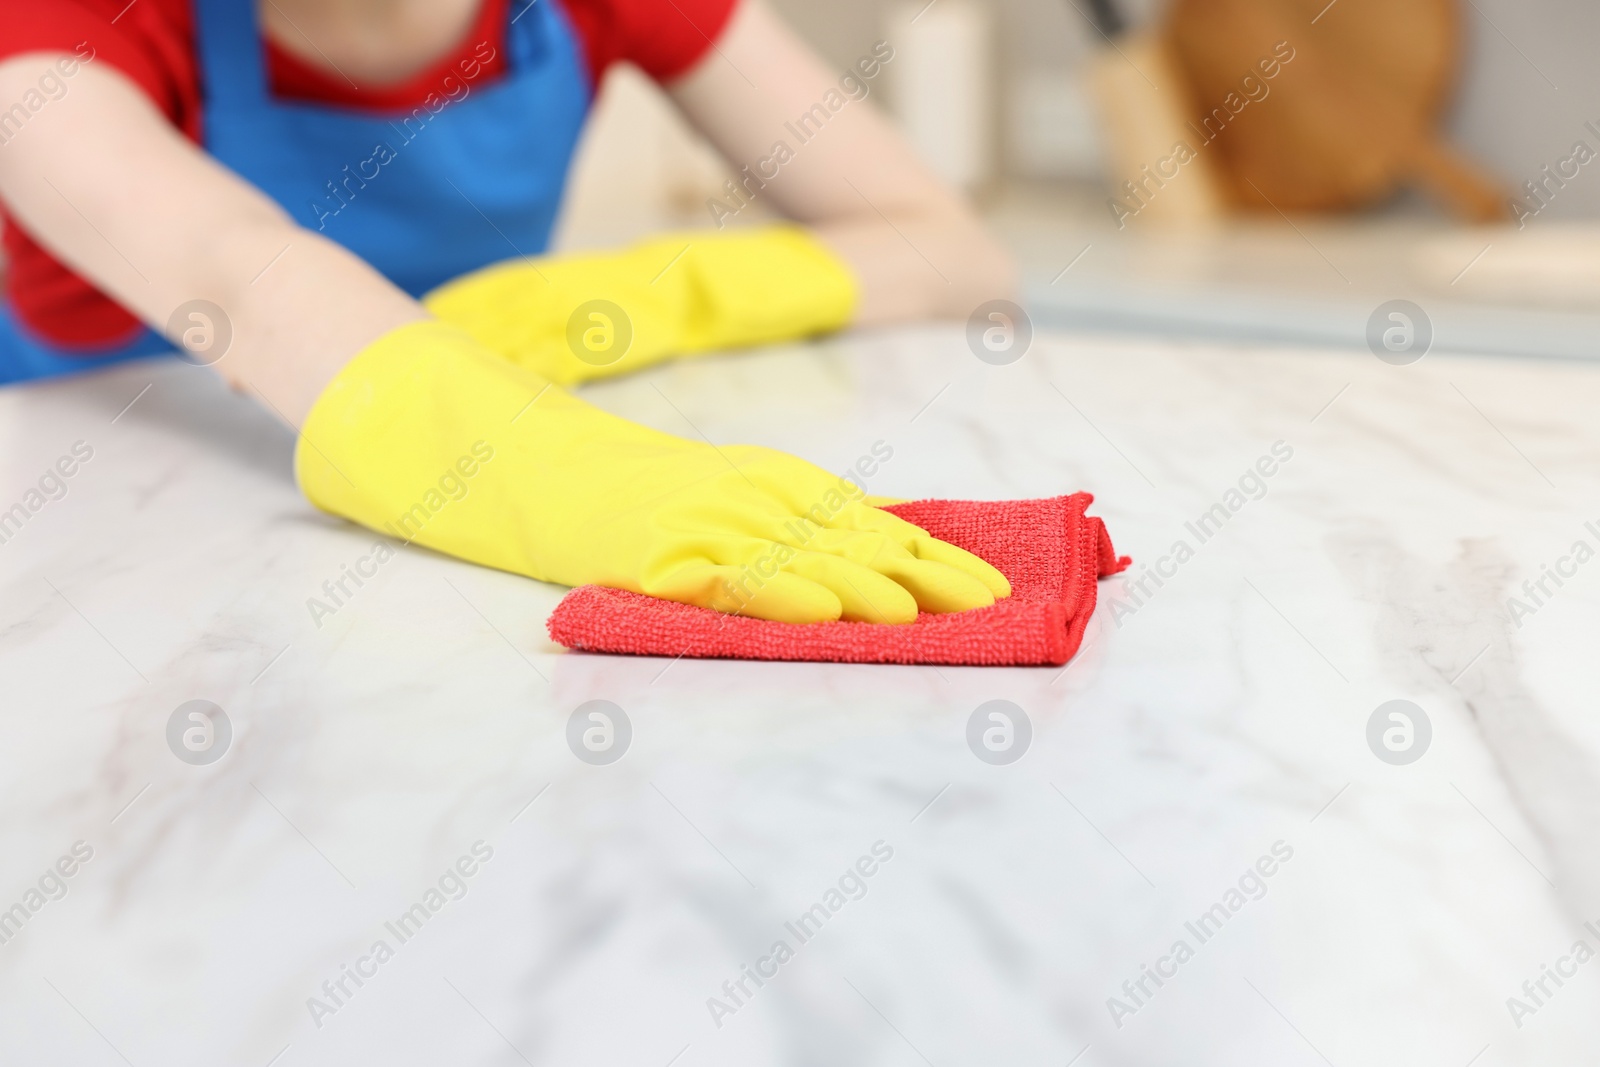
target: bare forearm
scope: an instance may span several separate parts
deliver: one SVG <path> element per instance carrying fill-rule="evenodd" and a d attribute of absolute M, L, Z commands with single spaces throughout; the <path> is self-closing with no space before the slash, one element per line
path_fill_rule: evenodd
<path fill-rule="evenodd" d="M 868 326 L 921 319 L 966 317 L 983 301 L 1015 295 L 1014 270 L 1008 257 L 977 224 L 944 218 L 921 219 L 913 215 L 891 223 L 878 219 L 825 222 L 813 226 L 814 233 L 851 267 L 863 293 L 854 324 Z"/>
<path fill-rule="evenodd" d="M 862 288 L 856 322 L 870 324 L 929 317 L 964 317 L 984 300 L 1012 295 L 1016 274 L 1007 252 L 987 233 L 970 208 L 919 161 L 904 140 L 867 99 L 854 100 L 831 117 L 825 129 L 794 152 L 777 177 L 763 186 L 760 195 L 791 218 L 808 225 L 851 266 Z M 837 90 L 838 80 L 759 0 L 745 0 L 719 42 L 696 69 L 669 87 L 672 95 L 691 120 L 737 165 L 771 157 L 775 142 L 793 140 L 785 124 Z"/>
<path fill-rule="evenodd" d="M 236 348 L 216 366 L 233 386 L 255 391 L 293 425 L 300 425 L 318 396 L 350 357 L 381 335 L 401 325 L 428 317 L 422 307 L 357 257 L 335 243 L 286 222 L 241 248 L 231 280 L 231 296 L 217 301 L 224 309 L 234 308 Z M 247 281 L 254 264 L 262 264 Z"/>
<path fill-rule="evenodd" d="M 216 368 L 233 386 L 253 391 L 297 426 L 323 388 L 353 354 L 383 332 L 426 315 L 421 307 L 355 256 L 319 235 L 297 226 L 268 198 L 190 145 L 119 73 L 90 65 L 76 72 L 67 94 L 40 112 L 0 157 L 0 193 L 23 224 L 54 254 L 157 330 L 165 330 L 174 311 L 189 301 L 207 300 L 224 310 L 234 340 Z M 27 55 L 0 63 L 0 100 L 20 96 L 56 56 Z"/>

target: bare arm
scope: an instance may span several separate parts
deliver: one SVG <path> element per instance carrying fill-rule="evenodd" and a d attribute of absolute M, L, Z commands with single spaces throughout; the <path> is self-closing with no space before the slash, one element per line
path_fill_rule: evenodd
<path fill-rule="evenodd" d="M 840 72 L 831 71 L 759 0 L 744 0 L 713 50 L 692 70 L 667 88 L 687 117 L 738 167 L 771 157 L 775 141 L 785 141 L 796 154 L 759 193 L 783 213 L 807 225 L 851 265 L 863 288 L 857 323 L 869 324 L 928 317 L 966 317 L 981 301 L 1012 294 L 1016 277 L 1008 255 L 986 232 L 971 210 L 918 160 L 906 142 L 867 100 L 853 100 L 832 116 L 821 132 L 802 145 L 785 127 L 838 87 Z"/>
<path fill-rule="evenodd" d="M 101 63 L 78 69 L 65 96 L 42 109 L 0 154 L 0 193 L 23 225 L 63 261 L 156 329 L 163 329 L 175 308 L 189 300 L 206 299 L 220 306 L 230 318 L 234 342 L 216 367 L 233 386 L 257 393 L 297 427 L 324 387 L 355 352 L 394 327 L 427 316 L 420 305 L 347 250 L 297 225 L 269 198 L 217 163 L 181 135 L 130 81 Z M 0 64 L 0 99 L 19 99 L 60 56 L 41 53 L 15 56 Z"/>
<path fill-rule="evenodd" d="M 131 82 L 103 63 L 78 69 L 65 96 L 40 111 L 0 154 L 0 193 L 22 224 L 65 263 L 159 330 L 185 301 L 204 298 L 222 307 L 232 323 L 233 345 L 217 368 L 236 388 L 252 390 L 295 426 L 301 423 L 324 387 L 355 352 L 395 327 L 427 316 L 422 307 L 350 252 L 295 223 L 272 201 L 184 138 Z M 872 323 L 936 315 L 965 316 L 977 303 L 1008 291 L 1012 283 L 1010 263 L 963 204 L 926 171 L 883 119 L 860 101 L 842 110 L 765 191 L 781 209 L 809 224 L 852 265 L 864 289 L 858 322 Z M 759 3 L 747 2 L 706 61 L 671 88 L 680 103 L 732 159 L 753 161 L 768 154 L 785 121 L 819 101 L 837 80 Z M 0 99 L 20 99 L 61 55 L 37 53 L 0 61 Z M 739 71 L 750 71 L 763 91 L 753 91 Z"/>

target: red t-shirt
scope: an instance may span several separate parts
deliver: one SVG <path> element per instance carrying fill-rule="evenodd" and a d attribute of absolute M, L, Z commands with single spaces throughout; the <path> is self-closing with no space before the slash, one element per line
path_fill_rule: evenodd
<path fill-rule="evenodd" d="M 86 41 L 96 61 L 111 64 L 138 85 L 180 130 L 197 142 L 200 134 L 201 89 L 191 0 L 0 0 L 0 59 L 29 51 L 75 52 Z M 576 30 L 593 86 L 613 62 L 629 61 L 659 81 L 670 80 L 692 68 L 723 30 L 738 0 L 559 0 Z M 0 205 L 8 267 L 4 284 L 9 304 L 24 324 L 56 343 L 73 347 L 99 347 L 132 337 L 139 327 L 136 319 L 36 243 Z M 402 84 L 364 90 L 266 40 L 266 63 L 272 93 L 279 98 L 321 102 L 379 112 L 408 111 L 421 104 L 465 59 L 483 67 L 479 80 L 490 81 L 505 74 L 504 38 L 511 0 L 482 0 L 475 23 L 456 49 Z M 470 53 L 481 40 L 497 41 L 494 59 L 481 65 Z"/>

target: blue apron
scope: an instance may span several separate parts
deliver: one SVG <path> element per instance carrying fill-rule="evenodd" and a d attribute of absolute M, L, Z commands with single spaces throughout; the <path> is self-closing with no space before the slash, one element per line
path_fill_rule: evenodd
<path fill-rule="evenodd" d="M 459 68 L 416 110 L 383 115 L 271 98 L 253 0 L 194 0 L 202 84 L 204 145 L 210 154 L 278 202 L 301 225 L 345 246 L 415 297 L 471 269 L 546 249 L 576 144 L 590 103 L 589 78 L 575 32 L 555 0 L 512 0 L 505 36 L 482 44 L 507 51 L 505 71 L 487 85 Z M 0 383 L 51 376 L 171 350 L 172 345 L 148 328 L 129 342 L 89 355 L 73 355 L 26 330 L 9 307 L 0 306 Z"/>

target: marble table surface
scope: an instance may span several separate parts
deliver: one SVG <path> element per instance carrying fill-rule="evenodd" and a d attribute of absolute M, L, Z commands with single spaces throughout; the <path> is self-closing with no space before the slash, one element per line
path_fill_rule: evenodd
<path fill-rule="evenodd" d="M 619 658 L 563 653 L 543 628 L 563 590 L 412 549 L 373 563 L 371 535 L 313 511 L 291 483 L 292 434 L 201 369 L 164 361 L 0 393 L 0 513 L 24 505 L 0 553 L 0 910 L 0 1063 L 22 1065 L 873 1065 L 1578 1065 L 1600 1056 L 1600 966 L 1574 945 L 1600 950 L 1600 656 L 1599 365 L 1432 354 L 1401 368 L 1367 354 L 1047 331 L 1012 365 L 980 363 L 955 325 L 870 334 L 664 368 L 588 391 L 601 406 L 675 432 L 783 447 L 840 470 L 881 441 L 894 450 L 870 488 L 889 495 L 1003 498 L 1088 490 L 1134 570 L 1106 582 L 1082 652 L 1065 670 L 873 667 Z M 967 743 L 969 718 L 993 699 L 1023 709 L 1032 741 L 1012 763 L 987 762 Z M 620 758 L 601 763 L 567 741 L 574 711 L 595 699 L 620 707 L 632 731 Z M 1412 702 L 1411 741 L 1368 744 L 1374 711 L 1394 699 Z M 185 749 L 180 706 L 199 699 L 225 711 Z M 349 567 L 369 574 L 331 613 L 308 609 Z"/>

